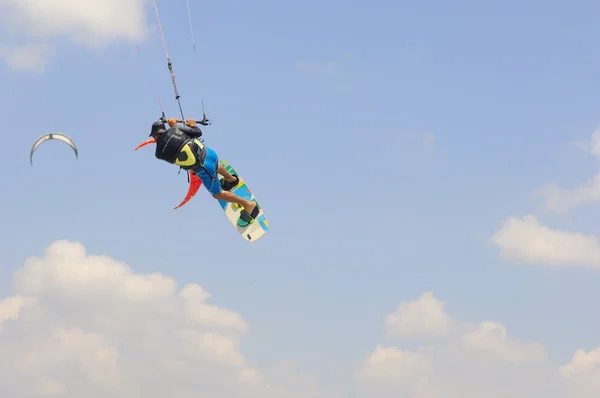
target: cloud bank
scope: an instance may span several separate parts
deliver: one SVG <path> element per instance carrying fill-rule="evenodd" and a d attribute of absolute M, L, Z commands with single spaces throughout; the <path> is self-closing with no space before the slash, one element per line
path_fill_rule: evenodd
<path fill-rule="evenodd" d="M 54 395 L 65 397 L 195 397 L 213 396 L 226 397 L 303 397 L 302 393 L 281 385 L 273 385 L 254 367 L 240 351 L 240 340 L 250 327 L 239 313 L 209 303 L 210 294 L 197 284 L 188 284 L 179 289 L 175 280 L 161 274 L 137 275 L 129 267 L 108 257 L 88 255 L 80 244 L 59 240 L 49 247 L 44 258 L 30 258 L 14 275 L 13 286 L 16 294 L 0 302 L 0 395 L 13 398 Z"/>
<path fill-rule="evenodd" d="M 241 313 L 210 303 L 210 293 L 197 284 L 179 285 L 174 279 L 159 273 L 138 274 L 126 265 L 106 256 L 89 255 L 80 243 L 58 240 L 48 247 L 43 258 L 29 258 L 13 275 L 13 294 L 0 300 L 0 396 L 15 398 L 57 396 L 68 398 L 127 397 L 144 396 L 149 398 L 176 397 L 321 398 L 344 397 L 339 391 L 354 385 L 357 398 L 408 396 L 418 398 L 495 398 L 503 397 L 588 398 L 600 396 L 600 347 L 588 352 L 578 348 L 568 364 L 555 364 L 540 342 L 518 340 L 499 322 L 488 320 L 472 323 L 459 322 L 446 312 L 446 303 L 428 292 L 398 305 L 397 310 L 384 316 L 383 325 L 386 337 L 396 340 L 396 345 L 373 342 L 373 348 L 355 374 L 348 374 L 348 383 L 335 391 L 327 390 L 312 377 L 297 370 L 293 361 L 284 358 L 277 369 L 258 369 L 239 347 L 250 326 Z M 433 342 L 414 348 L 414 342 L 433 338 Z M 313 373 L 319 373 L 319 364 L 314 364 Z"/>

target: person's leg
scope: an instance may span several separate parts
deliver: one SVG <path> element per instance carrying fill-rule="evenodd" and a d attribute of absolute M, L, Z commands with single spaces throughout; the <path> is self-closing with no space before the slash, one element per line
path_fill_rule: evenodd
<path fill-rule="evenodd" d="M 224 166 L 217 162 L 218 166 L 218 173 L 224 176 L 224 178 L 221 182 L 221 186 L 222 190 L 226 191 L 230 191 L 239 184 L 239 178 L 237 175 L 233 175 L 228 172 Z"/>
<path fill-rule="evenodd" d="M 243 207 L 246 212 L 251 215 L 255 208 L 256 204 L 240 197 L 231 192 L 227 191 L 221 191 L 218 193 L 213 195 L 214 198 L 227 202 L 231 203 L 235 203 Z"/>
<path fill-rule="evenodd" d="M 229 203 L 235 203 L 245 208 L 242 211 L 252 218 L 256 212 L 256 204 L 230 192 L 222 190 L 218 177 L 217 172 L 221 172 L 220 166 L 217 153 L 213 149 L 206 147 L 207 152 L 204 164 L 205 171 L 202 168 L 196 173 L 201 180 L 204 186 L 215 199 L 222 200 Z M 231 178 L 232 176 L 225 170 L 227 174 L 223 174 L 227 179 L 227 175 Z"/>

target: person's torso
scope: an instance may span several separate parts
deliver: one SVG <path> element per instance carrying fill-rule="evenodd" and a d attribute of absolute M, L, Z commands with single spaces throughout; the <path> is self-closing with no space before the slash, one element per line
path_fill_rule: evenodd
<path fill-rule="evenodd" d="M 192 138 L 188 136 L 175 126 L 170 128 L 164 133 L 160 135 L 156 141 L 156 148 L 155 155 L 158 159 L 163 160 L 169 163 L 174 164 L 181 150 Z"/>
<path fill-rule="evenodd" d="M 206 152 L 206 148 L 202 142 L 189 136 L 175 126 L 171 128 L 159 136 L 156 142 L 156 147 L 155 156 L 160 159 L 172 164 L 176 164 L 186 169 L 203 164 Z"/>

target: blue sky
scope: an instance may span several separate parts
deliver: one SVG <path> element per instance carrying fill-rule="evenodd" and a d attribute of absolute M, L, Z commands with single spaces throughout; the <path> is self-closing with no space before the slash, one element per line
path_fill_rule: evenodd
<path fill-rule="evenodd" d="M 587 264 L 573 253 L 586 249 L 547 238 L 520 236 L 511 259 L 489 241 L 509 217 L 520 219 L 530 214 L 553 230 L 596 235 L 598 217 L 593 199 L 567 212 L 551 211 L 537 192 L 550 182 L 569 190 L 587 182 L 598 170 L 596 156 L 574 142 L 589 142 L 598 124 L 600 52 L 596 49 L 598 2 L 583 1 L 572 7 L 563 2 L 509 1 L 499 4 L 471 1 L 350 2 L 204 2 L 190 0 L 197 52 L 193 53 L 185 2 L 157 3 L 186 118 L 202 118 L 202 99 L 213 126 L 204 128 L 205 142 L 241 172 L 260 201 L 270 224 L 269 234 L 252 246 L 240 238 L 204 188 L 183 209 L 173 210 L 187 192 L 187 180 L 176 168 L 153 158 L 153 149 L 132 150 L 147 137 L 151 123 L 159 117 L 158 96 L 168 116 L 179 117 L 153 8 L 144 6 L 148 36 L 142 39 L 135 28 L 119 28 L 107 23 L 93 29 L 114 29 L 116 40 L 92 49 L 85 40 L 97 32 L 82 25 L 81 43 L 71 41 L 74 30 L 54 36 L 14 34 L 9 23 L 1 35 L 0 103 L 5 119 L 0 227 L 0 298 L 14 294 L 11 275 L 30 256 L 43 256 L 46 247 L 61 238 L 81 243 L 91 254 L 104 254 L 128 265 L 137 273 L 161 272 L 182 284 L 197 283 L 210 292 L 215 303 L 241 313 L 251 326 L 241 348 L 257 367 L 268 367 L 288 358 L 351 396 L 355 391 L 349 380 L 378 343 L 410 348 L 412 343 L 393 342 L 382 334 L 384 314 L 428 291 L 448 304 L 446 310 L 461 322 L 497 321 L 507 326 L 510 336 L 543 344 L 552 362 L 567 364 L 577 349 L 591 350 L 599 345 L 596 303 L 598 299 L 596 245 Z M 34 43 L 52 46 L 43 72 L 16 68 L 11 46 Z M 78 161 L 63 143 L 49 142 L 39 148 L 30 167 L 29 150 L 36 137 L 55 130 L 71 136 L 80 148 Z M 61 16 L 41 13 L 52 27 Z M 126 6 L 110 14 L 134 12 Z"/>

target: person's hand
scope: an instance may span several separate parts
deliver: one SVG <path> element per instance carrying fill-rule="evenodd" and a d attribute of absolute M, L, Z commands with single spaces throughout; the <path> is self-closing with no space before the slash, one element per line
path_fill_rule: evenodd
<path fill-rule="evenodd" d="M 197 126 L 196 125 L 196 120 L 190 119 L 189 119 L 185 121 L 186 126 L 191 127 Z"/>
<path fill-rule="evenodd" d="M 178 120 L 174 118 L 171 118 L 167 119 L 167 122 L 170 127 L 174 127 L 177 124 Z"/>

